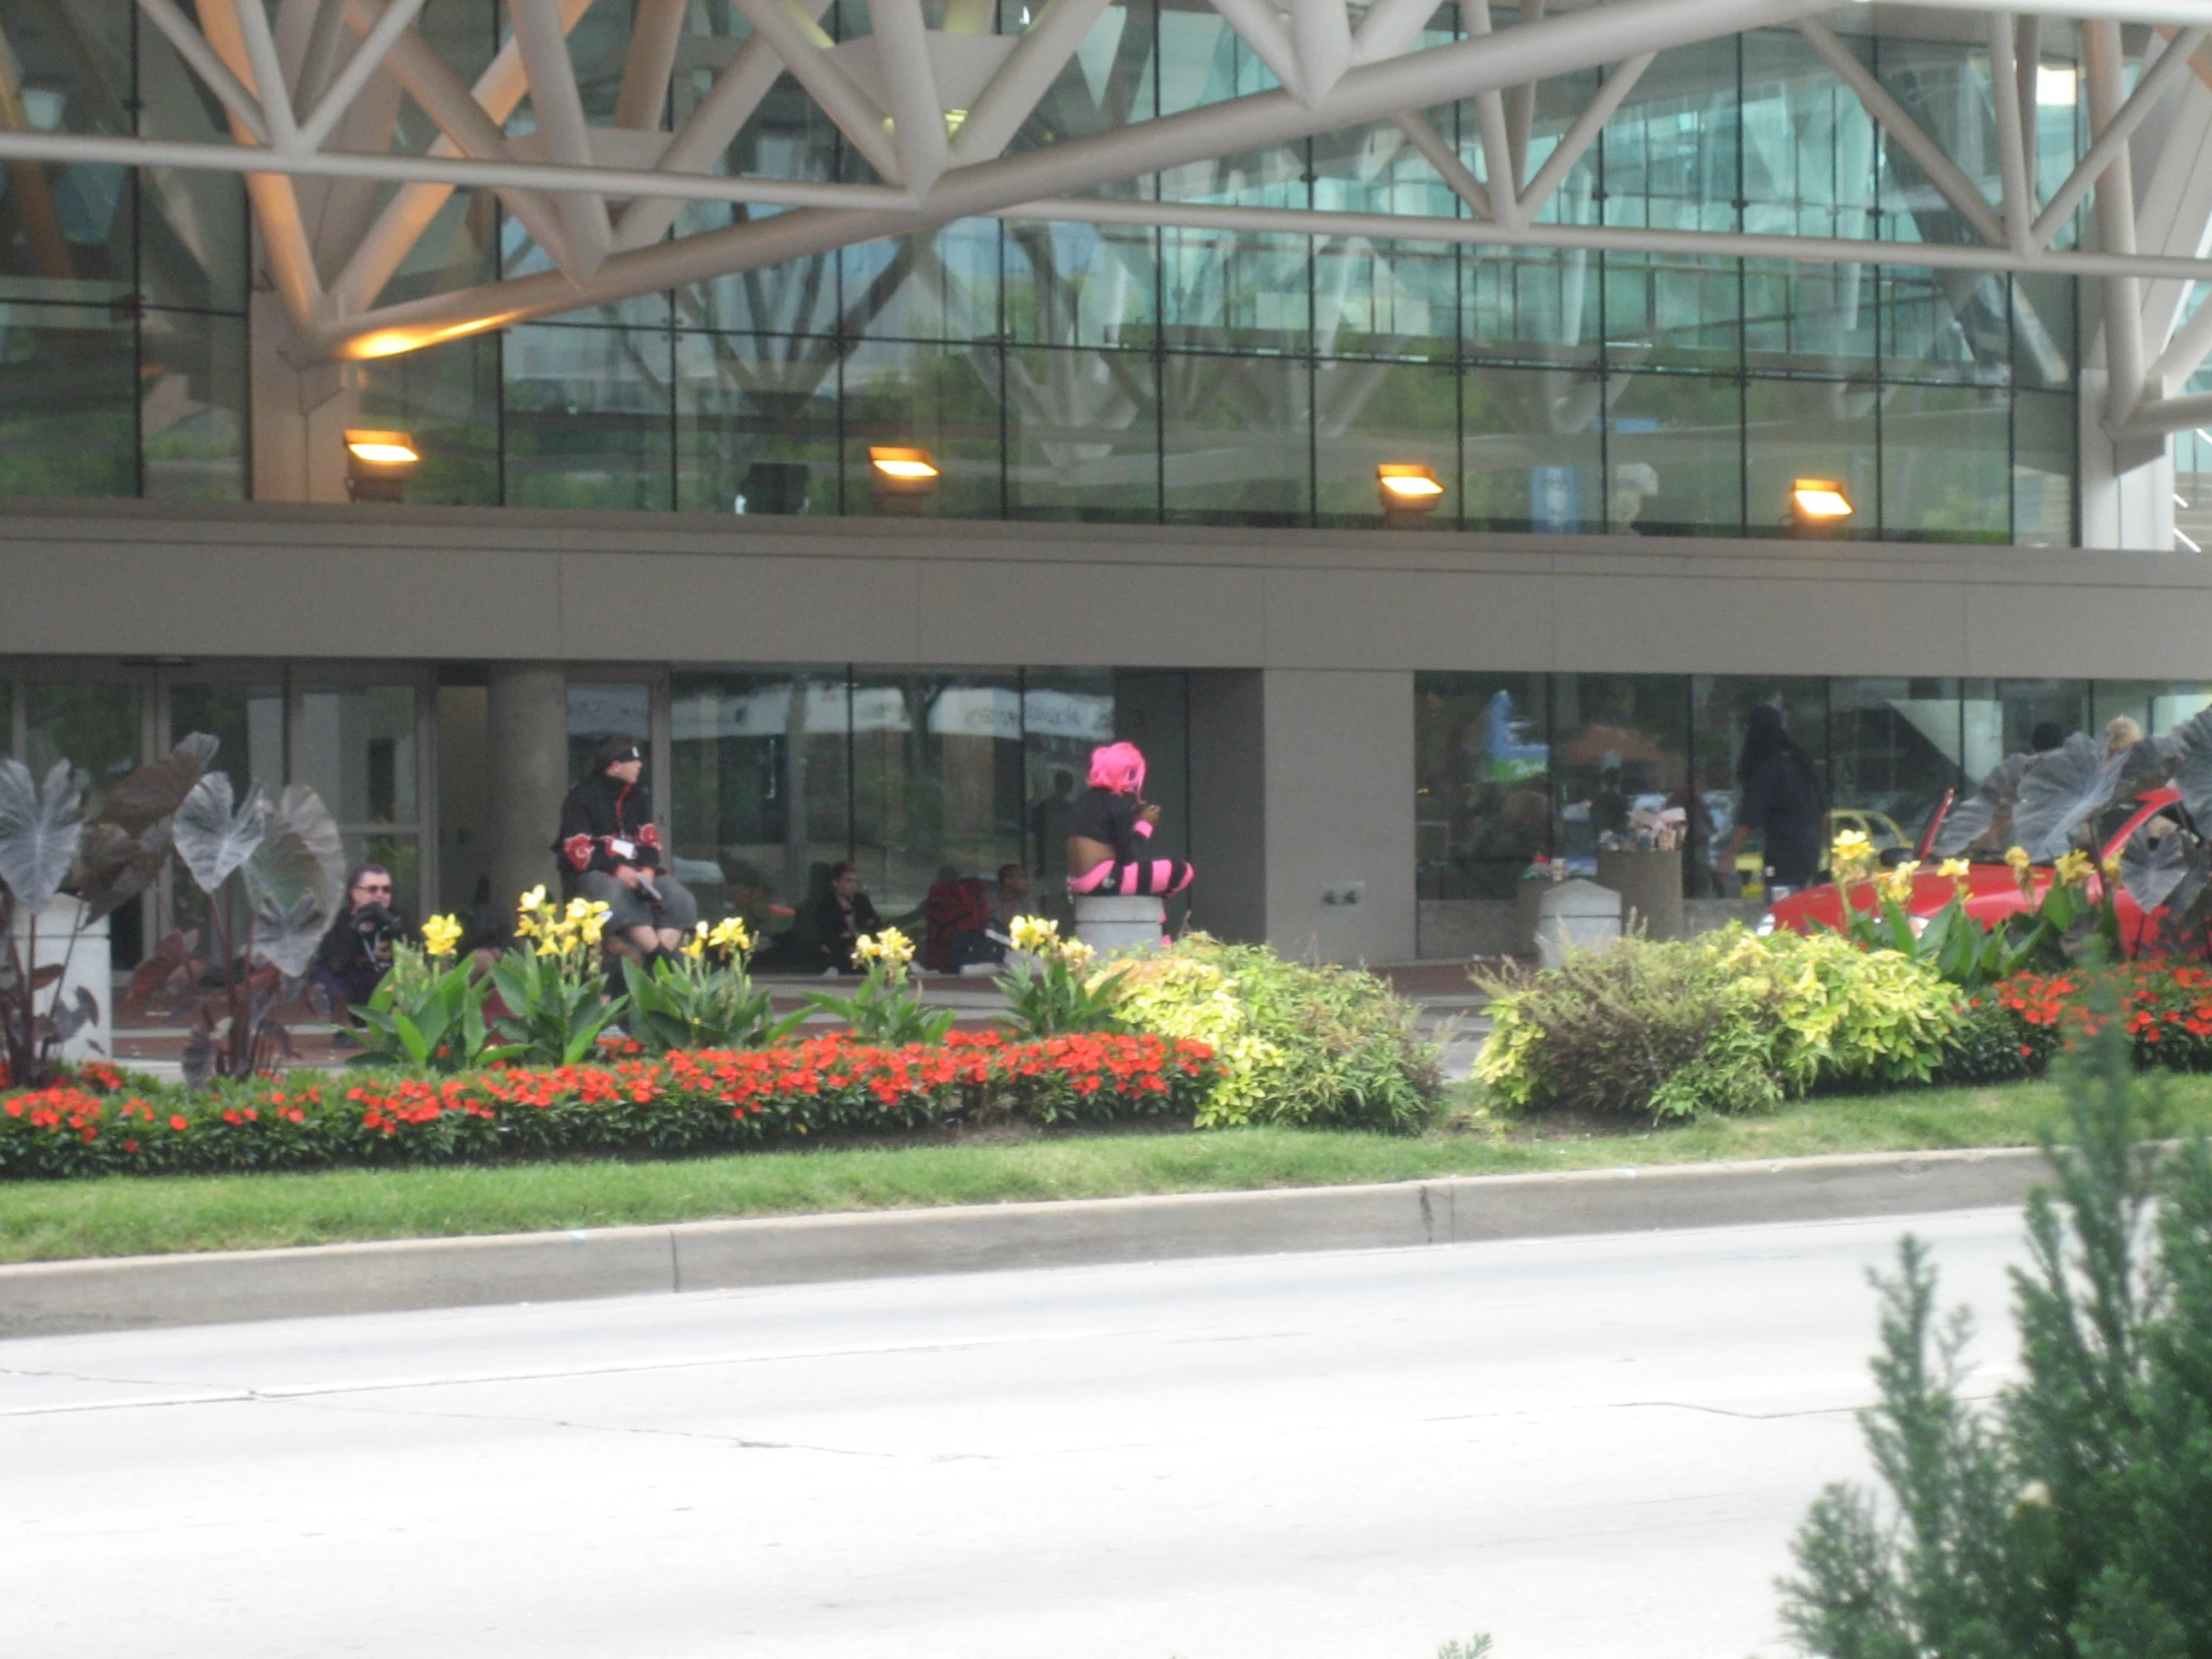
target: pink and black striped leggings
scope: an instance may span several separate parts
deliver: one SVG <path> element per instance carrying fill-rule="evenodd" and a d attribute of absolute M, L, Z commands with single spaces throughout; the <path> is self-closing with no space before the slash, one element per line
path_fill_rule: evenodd
<path fill-rule="evenodd" d="M 1103 861 L 1081 875 L 1070 875 L 1066 884 L 1071 892 L 1087 895 L 1097 894 L 1120 895 L 1145 894 L 1163 895 L 1181 892 L 1191 884 L 1195 871 L 1189 862 L 1174 857 L 1116 863 L 1111 860 Z"/>

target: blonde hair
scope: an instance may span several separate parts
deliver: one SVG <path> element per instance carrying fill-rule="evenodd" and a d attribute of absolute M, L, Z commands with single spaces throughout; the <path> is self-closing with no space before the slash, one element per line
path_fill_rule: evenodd
<path fill-rule="evenodd" d="M 2123 715 L 2114 718 L 2106 726 L 2107 743 L 2105 752 L 2108 758 L 2119 754 L 2143 740 L 2144 734 L 2140 724 L 2131 717 Z"/>

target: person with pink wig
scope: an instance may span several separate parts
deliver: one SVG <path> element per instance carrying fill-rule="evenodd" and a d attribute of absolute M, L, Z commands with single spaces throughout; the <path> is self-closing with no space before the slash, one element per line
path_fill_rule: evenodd
<path fill-rule="evenodd" d="M 1117 742 L 1092 751 L 1088 789 L 1073 800 L 1068 813 L 1067 861 L 1069 891 L 1085 895 L 1164 895 L 1182 891 L 1192 883 L 1194 870 L 1185 859 L 1140 857 L 1140 844 L 1153 834 L 1162 809 L 1140 799 L 1147 768 L 1143 756 L 1133 743 Z"/>

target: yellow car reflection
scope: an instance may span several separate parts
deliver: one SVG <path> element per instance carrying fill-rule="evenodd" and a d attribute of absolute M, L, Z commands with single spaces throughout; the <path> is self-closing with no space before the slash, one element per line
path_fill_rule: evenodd
<path fill-rule="evenodd" d="M 1875 811 L 1856 809 L 1833 809 L 1828 814 L 1828 840 L 1831 845 L 1844 831 L 1855 831 L 1866 836 L 1878 856 L 1886 849 L 1911 846 L 1915 843 L 1889 815 Z M 1740 895 L 1747 899 L 1765 896 L 1763 852 L 1748 849 L 1738 852 L 1736 859 Z M 1828 862 L 1824 852 L 1821 871 L 1825 878 Z"/>

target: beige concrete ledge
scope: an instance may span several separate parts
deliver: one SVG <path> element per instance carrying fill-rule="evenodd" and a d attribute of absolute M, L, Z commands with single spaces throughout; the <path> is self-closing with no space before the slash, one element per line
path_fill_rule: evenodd
<path fill-rule="evenodd" d="M 1442 1180 L 1404 1183 L 785 1217 L 587 1231 L 29 1264 L 0 1268 L 0 1337 L 25 1337 L 216 1323 L 683 1292 L 854 1279 L 1310 1251 L 1406 1248 L 1474 1241 L 1893 1215 L 2018 1204 L 2048 1168 L 2034 1149 L 1987 1149 Z"/>

